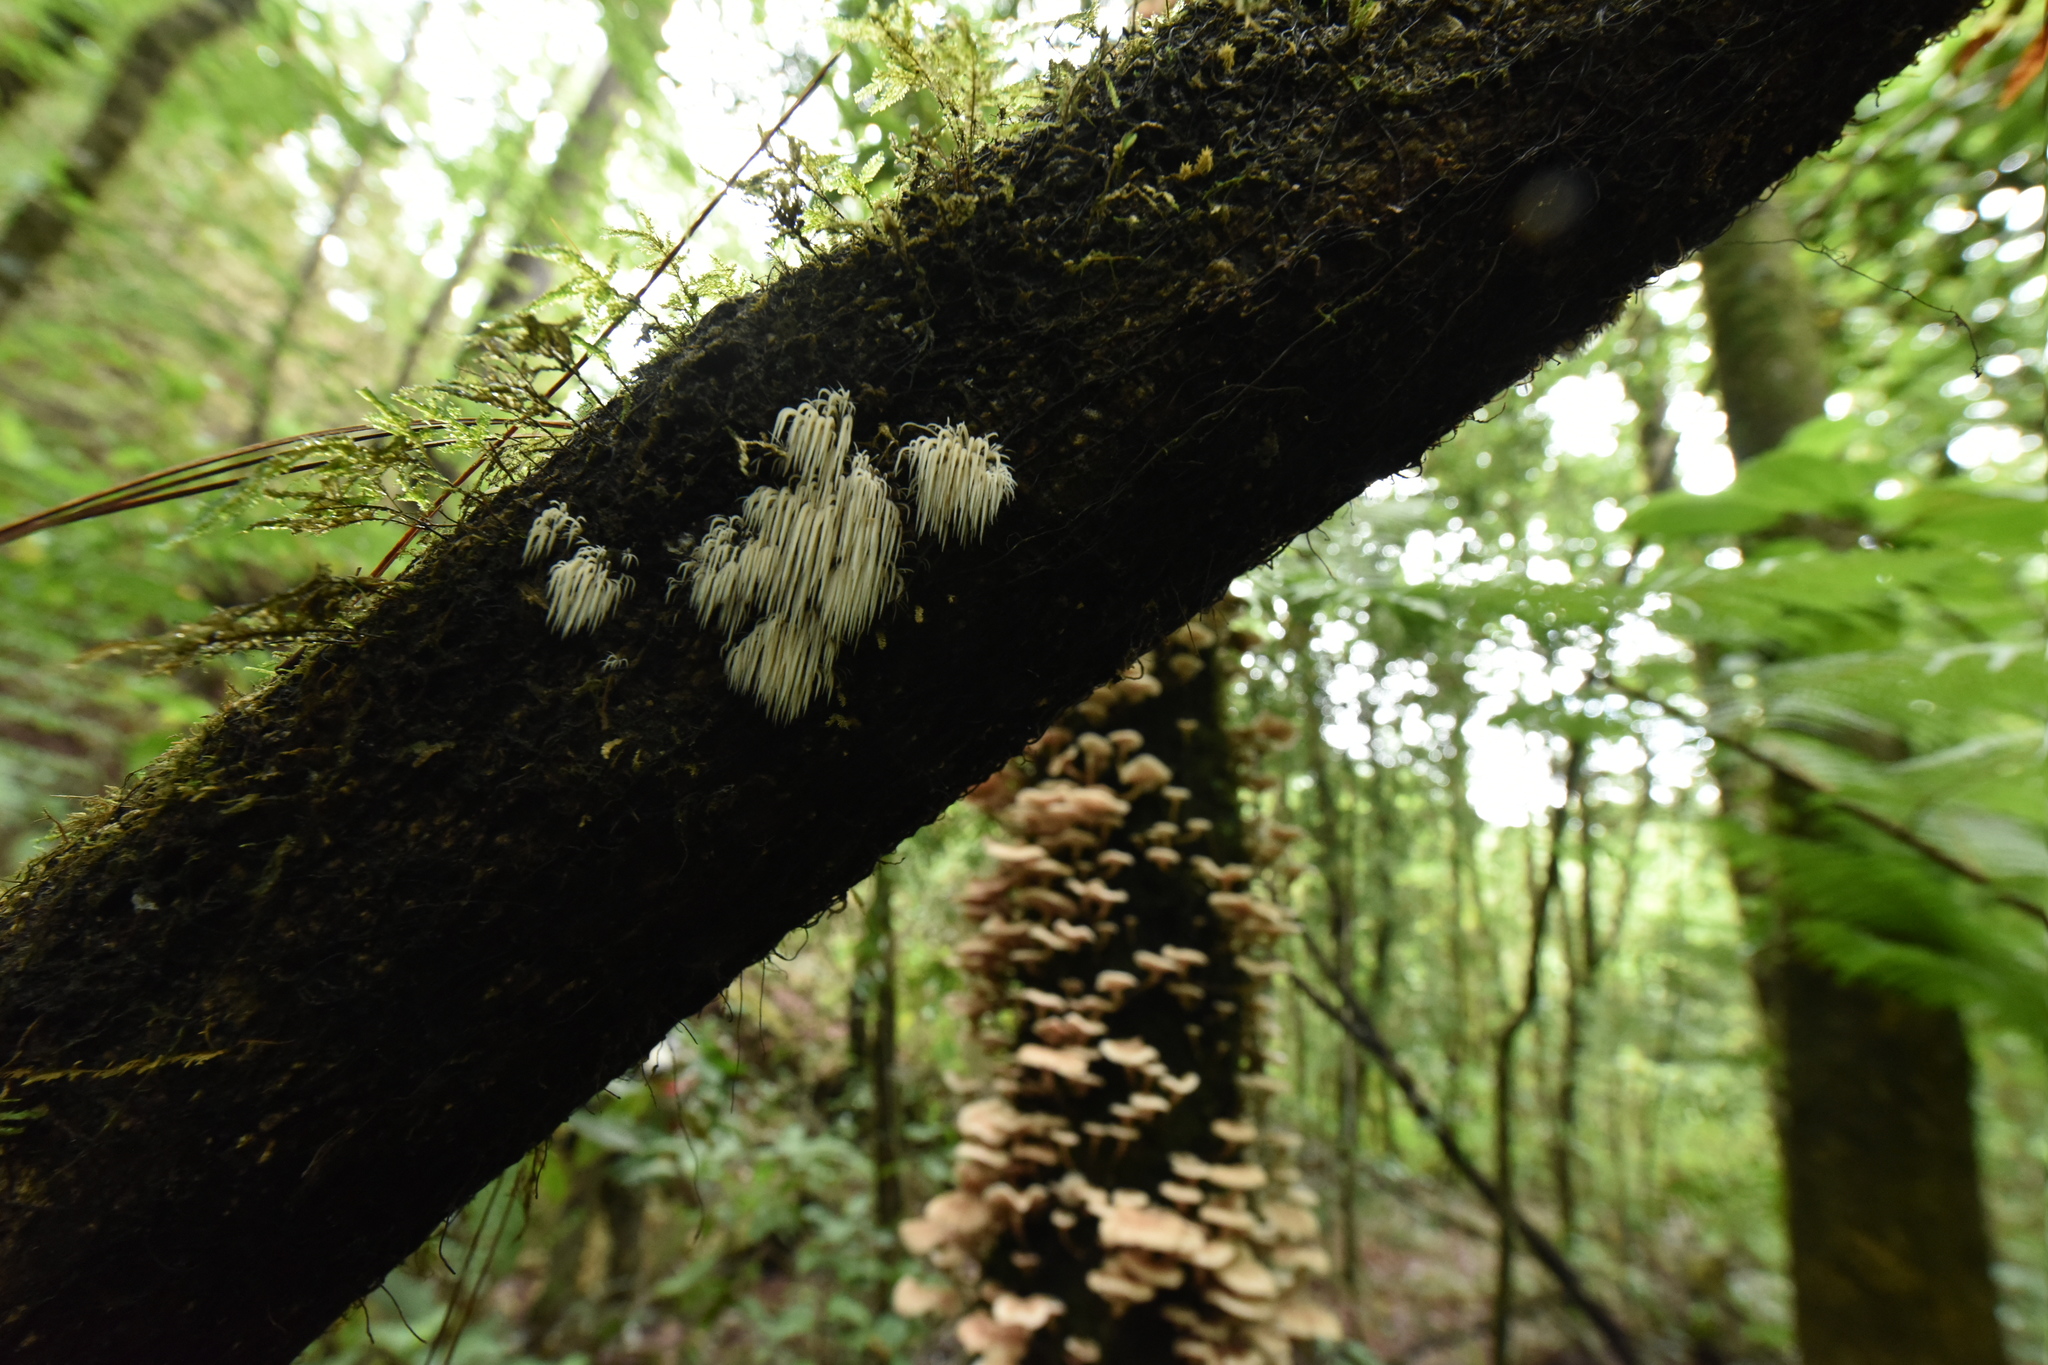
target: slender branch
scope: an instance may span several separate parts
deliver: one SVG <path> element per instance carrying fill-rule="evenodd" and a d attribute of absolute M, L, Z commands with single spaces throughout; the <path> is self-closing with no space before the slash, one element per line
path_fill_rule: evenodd
<path fill-rule="evenodd" d="M 1495 1184 L 1479 1169 L 1422 1087 L 1392 1049 L 1361 1002 L 1343 982 L 1331 978 L 1340 999 L 1333 1001 L 1295 976 L 1290 978 L 1294 988 L 1372 1058 L 1400 1091 L 1414 1116 L 1436 1141 L 1447 1161 L 1489 1206 L 1501 1206 Z M 1624 1365 L 1638 1365 L 1640 1358 L 1632 1339 L 1610 1310 L 1592 1294 L 1564 1255 L 1518 1207 L 1510 1207 L 1519 1235 L 1536 1259 L 1549 1272 L 1570 1304 L 1596 1328 L 1615 1360 Z M 1309 952 L 1328 979 L 1333 964 L 1318 944 L 1305 939 Z"/>

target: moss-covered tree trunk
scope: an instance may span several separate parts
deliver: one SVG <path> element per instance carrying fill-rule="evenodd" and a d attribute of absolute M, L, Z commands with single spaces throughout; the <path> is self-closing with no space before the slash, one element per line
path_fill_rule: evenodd
<path fill-rule="evenodd" d="M 1953 1009 L 1931 1008 L 1893 990 L 1844 981 L 1798 949 L 1793 937 L 1804 908 L 1786 893 L 1766 854 L 1743 859 L 1734 874 L 1759 940 L 1751 969 L 1777 1061 L 1775 1112 L 1783 1165 L 1798 1339 L 1806 1365 L 2004 1365 L 1974 1141 L 1971 1060 L 1960 1019 Z M 1732 450 L 1743 461 L 1772 449 L 1798 424 L 1820 415 L 1829 384 L 1815 301 L 1797 260 L 1796 231 L 1780 205 L 1766 201 L 1703 253 L 1703 290 Z M 1823 839 L 1812 796 L 1734 755 L 1719 755 L 1715 764 L 1728 815 L 1756 835 Z"/>
<path fill-rule="evenodd" d="M 1962 0 L 1668 0 L 1473 8 L 1443 0 L 1387 0 L 1355 31 L 1344 7 L 1244 15 L 1198 4 L 1092 67 L 1012 141 L 931 177 L 865 237 L 716 312 L 649 367 L 538 476 L 495 497 L 422 559 L 347 640 L 306 653 L 77 822 L 7 896 L 0 950 L 0 1109 L 0 1354 L 17 1361 L 285 1361 L 460 1203 L 921 823 L 1243 570 L 1429 445 L 1503 386 L 1612 316 L 1631 287 L 1716 235 L 1761 189 L 1836 135 L 1860 95 L 1961 14 Z M 964 420 L 1009 450 L 1018 492 L 980 543 L 913 546 L 904 597 L 840 666 L 833 699 L 780 726 L 725 686 L 719 636 L 661 598 L 663 555 L 750 494 L 733 438 L 766 436 L 780 409 L 829 385 L 850 390 L 863 445 L 913 424 Z M 647 586 L 591 634 L 563 640 L 544 626 L 543 570 L 521 566 L 527 530 L 547 502 L 567 499 L 593 541 L 638 552 Z"/>

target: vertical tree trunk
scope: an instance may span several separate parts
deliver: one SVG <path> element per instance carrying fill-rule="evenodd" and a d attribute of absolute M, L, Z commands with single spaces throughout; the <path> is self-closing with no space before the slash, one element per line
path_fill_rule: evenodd
<path fill-rule="evenodd" d="M 607 63 L 572 123 L 539 194 L 523 222 L 516 244 L 523 246 L 571 238 L 604 181 L 605 164 L 624 114 L 626 83 L 616 64 Z M 523 307 L 553 288 L 554 268 L 541 258 L 517 248 L 507 255 L 485 305 L 485 315 L 495 316 Z"/>
<path fill-rule="evenodd" d="M 882 1226 L 893 1227 L 902 1215 L 902 1180 L 901 1176 L 902 1120 L 896 1072 L 897 1052 L 897 959 L 893 912 L 893 875 L 887 862 L 877 867 L 867 929 L 870 974 L 872 1027 L 869 1033 L 866 1061 L 872 1105 L 872 1153 L 874 1166 L 876 1219 Z"/>
<path fill-rule="evenodd" d="M 1313 830 L 1325 858 L 1322 874 L 1328 897 L 1329 927 L 1339 972 L 1354 973 L 1357 963 L 1357 878 L 1352 854 L 1353 838 L 1348 817 L 1340 808 L 1335 763 L 1323 735 L 1328 701 L 1320 668 L 1305 631 L 1297 631 L 1294 642 L 1307 763 L 1314 780 Z M 1336 1057 L 1336 1124 L 1334 1142 L 1337 1169 L 1336 1206 L 1339 1280 L 1348 1296 L 1357 1291 L 1360 1254 L 1359 1201 L 1360 1126 L 1365 1078 L 1363 1055 L 1346 1047 Z M 1296 1066 L 1305 1068 L 1305 1058 L 1295 1057 Z"/>
<path fill-rule="evenodd" d="M 1551 819 L 1544 875 L 1530 891 L 1530 930 L 1521 996 L 1496 1042 L 1494 1062 L 1494 1177 L 1497 1229 L 1495 1290 L 1490 1328 L 1490 1365 L 1508 1365 L 1512 1358 L 1512 1332 L 1516 1293 L 1514 1266 L 1517 1240 L 1515 1145 L 1516 1050 L 1519 1034 L 1533 1018 L 1541 1000 L 1542 960 L 1551 906 L 1559 890 L 1563 840 L 1573 799 L 1579 786 L 1582 755 L 1581 745 L 1574 741 L 1567 762 L 1565 799 Z M 1534 828 L 1530 831 L 1533 850 Z"/>
<path fill-rule="evenodd" d="M 1267 716 L 1234 737 L 1225 724 L 1230 649 L 1216 647 L 1227 622 L 1213 613 L 1179 631 L 1146 658 L 1146 674 L 1103 687 L 1032 746 L 1035 768 L 1014 768 L 982 789 L 981 799 L 1023 843 L 989 845 L 997 871 L 971 885 L 965 898 L 979 928 L 957 951 L 973 985 L 976 1013 L 998 1048 L 987 1094 L 960 1110 L 955 1188 L 902 1226 L 905 1245 L 988 1302 L 956 1325 L 960 1342 L 990 1365 L 1142 1365 L 1229 1360 L 1284 1365 L 1294 1340 L 1335 1334 L 1335 1319 L 1291 1287 L 1297 1274 L 1328 1268 L 1290 1156 L 1294 1143 L 1257 1125 L 1264 1097 L 1280 1086 L 1262 1073 L 1274 941 L 1292 926 L 1288 912 L 1266 898 L 1249 859 L 1268 861 L 1286 841 L 1245 829 L 1237 808 L 1241 765 L 1294 729 Z M 936 1292 L 909 1280 L 895 1295 L 900 1309 Z"/>
<path fill-rule="evenodd" d="M 0 20 L 10 31 L 0 41 L 0 119 L 5 119 L 20 102 L 40 88 L 57 67 L 72 57 L 79 39 L 91 36 L 99 16 L 84 6 L 58 4 L 45 7 L 41 13 Z"/>
<path fill-rule="evenodd" d="M 0 324 L 5 320 L 70 239 L 84 205 L 96 199 L 142 133 L 155 102 L 183 62 L 198 47 L 226 29 L 245 21 L 254 11 L 257 0 L 192 0 L 146 23 L 134 35 L 88 125 L 54 180 L 19 205 L 0 236 Z"/>
<path fill-rule="evenodd" d="M 1751 969 L 1777 1059 L 1777 1124 L 1783 1160 L 1798 1336 L 1805 1365 L 2001 1365 L 2004 1356 L 1975 1154 L 1969 1055 L 1959 1016 L 1872 985 L 1845 982 L 1795 949 L 1790 931 L 1804 910 L 1783 895 L 1766 864 L 1737 866 L 1736 881 L 1760 941 Z M 1795 232 L 1781 206 L 1761 203 L 1702 254 L 1706 304 L 1731 445 L 1739 461 L 1772 449 L 1792 427 L 1818 414 L 1829 384 L 1811 294 L 1795 253 Z M 1715 760 L 1728 816 L 1754 831 L 1798 834 L 1807 828 L 1802 801 L 1750 766 L 1724 754 Z"/>

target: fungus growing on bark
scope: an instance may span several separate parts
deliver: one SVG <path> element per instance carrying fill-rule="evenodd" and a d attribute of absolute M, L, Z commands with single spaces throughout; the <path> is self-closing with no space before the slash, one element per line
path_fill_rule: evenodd
<path fill-rule="evenodd" d="M 900 1316 L 914 1319 L 933 1314 L 949 1314 L 958 1310 L 960 1295 L 949 1285 L 931 1285 L 907 1273 L 897 1281 L 892 1290 L 890 1302 L 891 1310 Z"/>
<path fill-rule="evenodd" d="M 568 559 L 558 563 L 548 572 L 546 626 L 566 637 L 580 631 L 594 629 L 613 614 L 636 585 L 632 576 L 611 574 L 609 552 L 605 547 L 585 544 Z"/>
<path fill-rule="evenodd" d="M 918 506 L 917 534 L 935 533 L 941 546 L 955 539 L 966 542 L 979 539 L 1015 490 L 1015 482 L 1001 449 L 986 437 L 973 436 L 965 426 L 945 425 L 908 443 L 898 454 L 897 470 L 908 464 L 912 492 Z"/>
<path fill-rule="evenodd" d="M 1226 733 L 1219 711 L 1209 723 L 1180 727 L 1181 685 L 1210 689 L 1219 700 L 1233 662 L 1208 665 L 1184 685 L 1164 648 L 1159 662 L 1101 688 L 1032 746 L 1037 760 L 1011 764 L 983 807 L 1007 832 L 984 845 L 991 867 L 963 897 L 980 926 L 957 951 L 986 1017 L 1008 1020 L 1007 1061 L 961 1114 L 956 1180 L 992 1220 L 982 1232 L 938 1246 L 933 1263 L 964 1287 L 980 1285 L 989 1351 L 1006 1350 L 1005 1316 L 987 1305 L 1046 1293 L 1066 1306 L 1060 1325 L 1113 1360 L 1153 1333 L 1186 1359 L 1195 1347 L 1238 1365 L 1275 1365 L 1288 1359 L 1288 1338 L 1271 1324 L 1228 1311 L 1228 1301 L 1272 1315 L 1275 1295 L 1311 1256 L 1282 1262 L 1247 1250 L 1251 1241 L 1293 1253 L 1313 1243 L 1314 1217 L 1290 1204 L 1276 1226 L 1264 1216 L 1272 1178 L 1250 1151 L 1260 1141 L 1252 1107 L 1263 1099 L 1258 1005 L 1280 909 L 1253 892 L 1235 805 L 1242 753 L 1222 758 L 1188 738 Z M 1033 1361 L 1060 1359 L 1043 1339 L 1023 1347 Z M 1110 887 L 1143 856 L 1154 871 Z M 1158 754 L 1143 751 L 1145 733 L 1169 737 Z M 1026 1184 L 1034 1171 L 1060 1177 L 1048 1186 Z"/>
<path fill-rule="evenodd" d="M 552 554 L 558 544 L 565 548 L 575 544 L 582 534 L 582 521 L 568 513 L 566 503 L 558 501 L 550 504 L 535 516 L 523 548 L 521 566 L 530 566 Z"/>
<path fill-rule="evenodd" d="M 870 630 L 885 607 L 900 596 L 903 514 L 889 483 L 866 454 L 853 450 L 854 406 L 845 390 L 830 390 L 778 413 L 771 435 L 787 484 L 758 486 L 743 500 L 738 516 L 714 518 L 680 576 L 690 584 L 690 601 L 700 626 L 723 633 L 729 686 L 759 702 L 778 724 L 793 721 L 833 686 L 833 669 L 842 650 Z M 978 484 L 954 458 L 906 453 L 921 527 L 940 526 L 942 538 L 978 539 L 1014 486 L 1000 455 L 986 438 L 973 438 L 973 463 L 983 470 Z M 565 524 L 559 517 L 547 530 L 550 538 Z M 537 521 L 528 547 L 542 529 Z"/>
<path fill-rule="evenodd" d="M 1163 787 L 1172 781 L 1173 770 L 1153 754 L 1145 753 L 1131 759 L 1119 768 L 1119 779 L 1126 789 L 1126 795 L 1147 793 Z"/>

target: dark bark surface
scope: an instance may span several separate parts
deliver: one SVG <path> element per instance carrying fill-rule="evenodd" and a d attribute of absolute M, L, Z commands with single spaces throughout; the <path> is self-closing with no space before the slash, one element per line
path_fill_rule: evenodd
<path fill-rule="evenodd" d="M 1961 1021 L 1954 1009 L 1926 1007 L 1894 990 L 1844 981 L 1797 950 L 1797 925 L 1812 910 L 1787 893 L 1769 858 L 1739 859 L 1735 884 L 1749 906 L 1759 944 L 1749 963 L 1776 1054 L 1776 1125 L 1783 1165 L 1798 1341 L 1805 1365 L 2004 1365 L 1992 1256 L 1976 1164 L 1971 1062 Z M 1704 292 L 1731 446 L 1739 461 L 1774 449 L 1798 425 L 1820 415 L 1830 380 L 1813 291 L 1797 260 L 1796 231 L 1782 207 L 1767 201 L 1748 213 L 1702 255 Z M 1751 830 L 1829 839 L 1811 790 L 1772 776 L 1751 760 L 1723 749 L 1713 759 L 1727 814 Z M 1892 737 L 1844 732 L 1835 738 L 1892 760 Z M 1815 520 L 1817 533 L 1835 544 L 1852 543 L 1860 528 Z"/>
<path fill-rule="evenodd" d="M 1318 10 L 1246 18 L 1201 6 L 1120 50 L 1017 138 L 900 203 L 877 238 L 843 247 L 711 316 L 525 486 L 503 493 L 421 561 L 351 639 L 301 658 L 79 821 L 9 895 L 0 948 L 8 1132 L 0 1141 L 0 1356 L 19 1361 L 286 1361 L 464 1200 L 901 839 L 1241 571 L 1428 446 L 1499 389 L 1610 317 L 1634 285 L 1716 235 L 1745 203 L 1837 134 L 1859 97 L 1967 8 L 1958 0 L 1673 0 L 1476 7 L 1410 0 L 1379 5 L 1363 33 Z M 963 419 L 1010 450 L 1020 492 L 979 545 L 912 548 L 906 598 L 841 669 L 839 696 L 781 727 L 725 688 L 716 639 L 645 589 L 592 637 L 553 638 L 519 547 L 538 508 L 567 497 L 597 542 L 636 550 L 657 583 L 662 546 L 736 508 L 749 487 L 732 445 L 825 384 L 852 390 L 864 443 L 885 425 Z"/>
<path fill-rule="evenodd" d="M 1974 1140 L 1971 1060 L 1960 1018 L 1953 1009 L 1929 1008 L 1894 992 L 1839 980 L 1832 971 L 1795 957 L 1778 963 L 1769 986 L 1784 1073 L 1780 1134 L 1784 1155 L 1797 1324 L 1802 1357 L 1810 1365 L 2005 1365 Z"/>
<path fill-rule="evenodd" d="M 256 0 L 195 0 L 158 16 L 136 31 L 93 116 L 52 183 L 22 202 L 0 234 L 0 321 L 4 319 L 64 247 L 76 226 L 80 204 L 97 198 L 106 180 L 119 168 L 146 125 L 150 111 L 178 68 L 194 50 L 227 28 L 243 22 L 255 11 Z"/>

